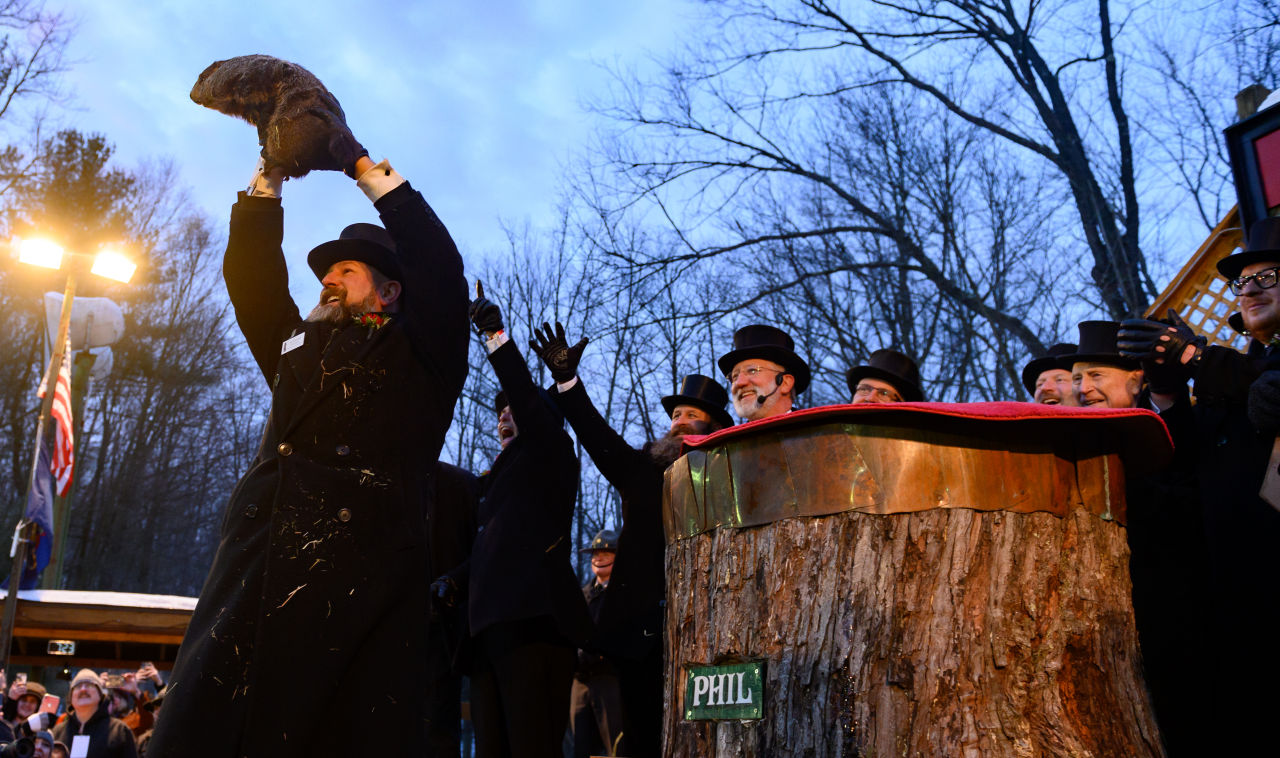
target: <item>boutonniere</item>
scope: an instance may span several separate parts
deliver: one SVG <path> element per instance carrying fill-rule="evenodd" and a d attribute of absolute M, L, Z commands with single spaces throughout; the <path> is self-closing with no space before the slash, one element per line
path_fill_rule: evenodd
<path fill-rule="evenodd" d="M 369 327 L 371 330 L 375 330 L 385 325 L 391 321 L 391 316 L 387 314 L 379 312 L 368 312 L 352 318 L 356 324 Z"/>

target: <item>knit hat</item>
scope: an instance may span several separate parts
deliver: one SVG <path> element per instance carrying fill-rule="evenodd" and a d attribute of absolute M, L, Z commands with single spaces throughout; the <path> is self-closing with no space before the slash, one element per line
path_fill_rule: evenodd
<path fill-rule="evenodd" d="M 71 681 L 70 688 L 73 689 L 80 684 L 84 682 L 91 682 L 102 694 L 104 689 L 101 679 L 97 673 L 87 668 L 82 668 Z"/>
<path fill-rule="evenodd" d="M 46 687 L 38 682 L 28 681 L 26 687 L 26 691 L 19 699 L 23 697 L 33 697 L 38 700 L 42 700 L 47 693 Z"/>
<path fill-rule="evenodd" d="M 54 739 L 50 731 L 39 731 L 34 735 L 34 740 L 43 740 L 52 748 L 54 744 Z"/>

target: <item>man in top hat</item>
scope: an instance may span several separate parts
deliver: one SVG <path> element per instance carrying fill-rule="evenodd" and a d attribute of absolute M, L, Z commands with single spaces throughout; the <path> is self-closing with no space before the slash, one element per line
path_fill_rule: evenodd
<path fill-rule="evenodd" d="M 1275 631 L 1280 628 L 1280 550 L 1280 513 L 1274 500 L 1263 500 L 1264 481 L 1277 462 L 1272 456 L 1280 421 L 1280 218 L 1263 218 L 1251 225 L 1245 250 L 1218 261 L 1217 269 L 1236 296 L 1240 315 L 1239 324 L 1251 338 L 1247 355 L 1224 347 L 1210 346 L 1179 318 L 1167 322 L 1139 319 L 1124 322 L 1121 347 L 1134 358 L 1193 379 L 1196 404 L 1178 403 L 1191 419 L 1190 425 L 1169 425 L 1178 452 L 1190 458 L 1202 513 L 1208 566 L 1209 597 L 1204 615 L 1209 621 L 1209 636 L 1197 650 L 1213 677 L 1200 700 L 1208 699 L 1201 718 L 1214 725 L 1214 751 L 1226 755 L 1255 751 L 1280 705 L 1275 689 L 1256 685 L 1280 678 L 1280 650 L 1275 643 Z"/>
<path fill-rule="evenodd" d="M 1140 362 L 1122 355 L 1117 347 L 1118 321 L 1086 321 L 1079 324 L 1079 341 L 1076 350 L 1059 358 L 1059 367 L 1071 372 L 1073 389 L 1077 405 L 1084 407 L 1097 407 L 1117 409 L 1145 407 L 1143 395 L 1144 377 Z"/>
<path fill-rule="evenodd" d="M 623 518 L 615 563 L 602 602 L 592 646 L 606 654 L 617 669 L 622 695 L 628 755 L 639 758 L 660 755 L 663 694 L 663 603 L 665 591 L 664 558 L 665 546 L 662 511 L 664 472 L 681 454 L 685 435 L 710 433 L 733 425 L 725 406 L 729 400 L 724 388 L 711 378 L 694 373 L 684 377 L 679 391 L 660 400 L 670 422 L 666 434 L 636 450 L 611 428 L 592 403 L 576 371 L 588 340 L 584 338 L 570 348 L 562 325 L 557 323 L 554 330 L 546 323 L 531 344 L 547 366 L 557 386 L 555 398 L 583 446 L 603 476 L 619 491 Z"/>
<path fill-rule="evenodd" d="M 560 757 L 577 650 L 590 635 L 591 622 L 571 561 L 571 532 L 580 468 L 572 440 L 564 429 L 563 418 L 548 393 L 535 385 L 521 352 L 506 333 L 500 308 L 486 297 L 482 286 L 477 283 L 477 297 L 470 306 L 470 317 L 477 333 L 484 339 L 489 361 L 502 389 L 494 400 L 501 451 L 489 472 L 480 477 L 474 540 L 469 559 L 432 585 L 447 603 L 465 599 L 472 652 L 470 661 L 471 713 L 477 736 L 477 758 L 514 755 L 547 758 Z"/>
<path fill-rule="evenodd" d="M 811 376 L 809 366 L 794 352 L 794 340 L 785 332 L 769 325 L 749 325 L 739 329 L 734 333 L 732 350 L 719 358 L 718 365 L 729 381 L 729 391 L 735 413 L 745 421 L 753 421 L 784 414 L 792 410 L 797 395 L 808 387 Z"/>
<path fill-rule="evenodd" d="M 1201 545 L 1198 536 L 1198 510 L 1183 466 L 1176 460 L 1164 472 L 1127 482 L 1125 532 L 1130 551 L 1129 564 L 1135 622 L 1142 656 L 1143 673 L 1159 724 L 1171 755 L 1185 754 L 1187 746 L 1199 746 L 1201 722 L 1192 713 L 1204 671 L 1189 653 L 1198 645 L 1201 619 L 1196 604 Z M 1113 321 L 1087 321 L 1079 324 L 1078 349 L 1059 358 L 1061 367 L 1070 369 L 1078 405 L 1085 407 L 1158 410 L 1169 407 L 1158 398 L 1153 399 L 1141 361 L 1122 353 L 1119 338 L 1121 324 Z M 1157 373 L 1155 388 L 1176 394 L 1176 381 L 1167 382 Z M 1180 418 L 1176 411 L 1164 416 L 1171 428 L 1179 427 Z"/>
<path fill-rule="evenodd" d="M 921 389 L 917 364 L 903 353 L 890 349 L 879 349 L 870 355 L 866 364 L 853 367 L 846 372 L 846 379 L 852 397 L 851 404 L 914 402 L 924 401 L 924 397 Z"/>
<path fill-rule="evenodd" d="M 1063 368 L 1058 358 L 1077 352 L 1078 345 L 1068 343 L 1059 343 L 1051 346 L 1046 354 L 1035 358 L 1026 364 L 1022 372 L 1022 382 L 1034 403 L 1052 405 L 1076 406 L 1076 400 L 1072 385 L 1072 376 L 1070 368 Z"/>
<path fill-rule="evenodd" d="M 569 721 L 573 737 L 575 758 L 588 758 L 593 755 L 630 755 L 624 733 L 621 695 L 615 667 L 605 656 L 594 650 L 580 649 L 571 693 Z M 589 555 L 592 577 L 582 588 L 593 623 L 598 622 L 606 589 L 610 581 L 617 551 L 617 532 L 602 528 L 582 551 Z"/>
<path fill-rule="evenodd" d="M 282 245 L 284 165 L 260 162 L 252 181 L 233 207 L 223 272 L 238 323 L 273 401 L 262 439 L 250 468 L 233 491 L 222 522 L 220 544 L 176 660 L 167 696 L 166 716 L 158 725 L 149 751 L 163 757 L 355 755 L 365 751 L 369 734 L 380 734 L 387 753 L 421 755 L 425 746 L 428 615 L 428 549 L 423 504 L 430 495 L 430 477 L 467 372 L 467 297 L 461 257 L 443 225 L 422 197 L 385 161 L 374 164 L 340 119 L 328 121 L 319 143 L 332 145 L 333 166 L 346 172 L 379 213 L 382 225 L 354 224 L 308 253 L 308 266 L 323 288 L 316 306 L 304 317 L 292 298 Z M 357 705 L 334 693 L 369 692 Z"/>

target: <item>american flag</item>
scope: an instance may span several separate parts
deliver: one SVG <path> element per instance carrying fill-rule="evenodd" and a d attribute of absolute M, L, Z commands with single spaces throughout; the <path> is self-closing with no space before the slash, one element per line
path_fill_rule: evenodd
<path fill-rule="evenodd" d="M 68 335 L 57 380 L 51 414 L 56 425 L 56 434 L 51 472 L 57 482 L 57 495 L 65 497 L 70 489 L 74 464 L 74 449 L 72 411 L 70 398 L 71 388 L 71 364 L 73 355 Z M 42 382 L 38 391 L 38 396 L 43 399 L 46 391 L 47 376 Z"/>

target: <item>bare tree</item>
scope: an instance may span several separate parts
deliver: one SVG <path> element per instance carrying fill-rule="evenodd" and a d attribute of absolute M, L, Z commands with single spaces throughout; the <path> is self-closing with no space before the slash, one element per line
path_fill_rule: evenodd
<path fill-rule="evenodd" d="M 114 370 L 104 381 L 91 385 L 84 405 L 73 410 L 84 423 L 77 445 L 78 483 L 70 514 L 65 567 L 67 583 L 74 587 L 196 594 L 215 546 L 225 498 L 254 451 L 265 416 L 266 399 L 235 328 L 220 277 L 222 243 L 208 219 L 195 212 L 183 191 L 157 192 L 155 188 L 179 186 L 174 168 L 163 162 L 134 172 L 111 166 L 111 147 L 103 137 L 64 131 L 49 141 L 32 169 L 35 180 L 10 197 L 9 229 L 30 227 L 58 233 L 72 250 L 89 251 L 97 241 L 125 241 L 144 262 L 134 282 L 125 288 L 86 278 L 80 294 L 112 296 L 125 310 L 126 335 L 114 348 Z M 45 362 L 42 293 L 60 287 L 55 274 L 42 276 L 15 270 L 0 280 L 0 297 L 18 315 L 2 339 L 15 349 L 0 378 L 5 413 L 0 430 L 13 454 L 2 487 L 6 524 L 13 521 L 26 488 L 37 405 L 33 390 Z"/>
<path fill-rule="evenodd" d="M 677 250 L 612 250 L 617 269 L 720 264 L 721 282 L 732 276 L 741 296 L 731 306 L 736 313 L 766 313 L 791 326 L 805 344 L 814 335 L 814 362 L 822 381 L 813 400 L 840 398 L 842 369 L 881 346 L 902 349 L 928 366 L 937 399 L 1020 397 L 1017 369 L 1027 353 L 1039 353 L 1099 300 L 1113 318 L 1142 311 L 1155 291 L 1142 249 L 1138 170 L 1124 84 L 1125 60 L 1109 3 L 1014 6 L 964 2 L 767 3 L 737 0 L 710 6 L 707 33 L 671 62 L 658 82 L 619 74 L 619 86 L 597 109 L 617 124 L 588 183 L 610 226 L 624 214 L 667 225 L 679 240 Z M 1077 263 L 1087 249 L 1087 275 Z"/>

